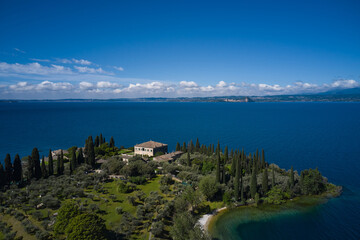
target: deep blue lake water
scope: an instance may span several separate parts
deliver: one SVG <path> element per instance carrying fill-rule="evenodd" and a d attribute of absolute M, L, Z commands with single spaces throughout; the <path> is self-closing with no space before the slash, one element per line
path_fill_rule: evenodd
<path fill-rule="evenodd" d="M 265 222 L 248 223 L 238 225 L 228 238 L 237 239 L 360 239 L 360 103 L 144 103 L 98 102 L 76 103 L 32 102 L 22 103 L 0 103 L 0 157 L 2 162 L 6 154 L 10 152 L 12 159 L 17 152 L 22 157 L 31 154 L 32 147 L 38 147 L 42 154 L 47 155 L 49 149 L 68 148 L 75 145 L 83 146 L 86 138 L 90 135 L 94 136 L 101 133 L 108 139 L 113 135 L 117 146 L 123 145 L 127 147 L 145 141 L 152 140 L 168 143 L 170 150 L 174 150 L 177 141 L 181 142 L 199 139 L 203 144 L 215 143 L 219 140 L 222 146 L 227 145 L 231 148 L 243 148 L 248 152 L 265 148 L 266 160 L 287 169 L 292 166 L 299 170 L 318 167 L 324 176 L 328 177 L 330 182 L 344 186 L 344 192 L 342 196 L 316 208 L 310 212 L 278 217 Z"/>

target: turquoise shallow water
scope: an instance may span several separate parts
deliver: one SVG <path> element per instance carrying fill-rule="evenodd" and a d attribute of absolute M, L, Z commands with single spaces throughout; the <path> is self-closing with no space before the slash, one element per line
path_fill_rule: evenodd
<path fill-rule="evenodd" d="M 22 156 L 29 155 L 33 147 L 38 147 L 42 154 L 47 154 L 49 149 L 67 148 L 74 145 L 82 146 L 87 136 L 102 133 L 108 139 L 114 135 L 116 145 L 130 146 L 151 139 L 169 144 L 170 150 L 174 150 L 177 141 L 182 142 L 199 137 L 201 143 L 216 143 L 219 139 L 222 146 L 245 148 L 247 152 L 265 148 L 267 161 L 275 163 L 284 168 L 289 168 L 293 165 L 295 169 L 314 168 L 318 166 L 323 175 L 327 176 L 331 182 L 344 186 L 344 195 L 316 208 L 309 212 L 292 214 L 274 218 L 264 222 L 232 223 L 235 231 L 231 231 L 233 235 L 226 237 L 231 239 L 360 239 L 360 128 L 360 103 L 186 103 L 156 103 L 102 102 L 75 103 L 25 102 L 23 103 L 0 103 L 0 158 L 2 162 L 6 153 L 11 153 L 12 159 L 17 152 Z"/>

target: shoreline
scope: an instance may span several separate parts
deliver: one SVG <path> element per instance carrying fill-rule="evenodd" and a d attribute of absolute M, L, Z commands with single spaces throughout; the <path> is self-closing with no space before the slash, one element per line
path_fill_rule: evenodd
<path fill-rule="evenodd" d="M 219 213 L 223 211 L 227 210 L 227 207 L 221 207 L 223 208 L 216 209 L 211 213 L 202 215 L 202 216 L 198 221 L 198 222 L 203 230 L 206 231 L 208 231 L 208 227 L 211 221 L 211 219 Z"/>

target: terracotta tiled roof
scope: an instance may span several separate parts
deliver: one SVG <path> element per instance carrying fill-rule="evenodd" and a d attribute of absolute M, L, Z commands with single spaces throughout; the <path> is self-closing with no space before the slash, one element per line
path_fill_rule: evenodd
<path fill-rule="evenodd" d="M 162 146 L 167 146 L 167 144 L 165 144 L 153 141 L 147 141 L 149 142 L 145 142 L 140 144 L 135 145 L 135 147 L 153 148 L 164 147 Z"/>

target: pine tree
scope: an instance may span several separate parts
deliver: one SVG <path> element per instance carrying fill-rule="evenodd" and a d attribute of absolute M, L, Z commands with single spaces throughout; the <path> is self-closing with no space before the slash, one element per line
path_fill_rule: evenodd
<path fill-rule="evenodd" d="M 255 194 L 257 193 L 257 183 L 256 170 L 256 166 L 257 165 L 253 164 L 253 168 L 251 177 L 250 188 L 251 197 L 254 198 L 255 198 Z"/>
<path fill-rule="evenodd" d="M 197 138 L 195 147 L 195 151 L 198 152 L 199 152 L 200 148 L 200 146 L 199 139 Z"/>
<path fill-rule="evenodd" d="M 51 176 L 54 174 L 53 158 L 52 155 L 51 149 L 49 150 L 48 161 L 48 175 Z"/>
<path fill-rule="evenodd" d="M 293 166 L 291 166 L 290 177 L 290 187 L 293 188 L 294 186 L 294 175 Z"/>
<path fill-rule="evenodd" d="M 265 195 L 268 191 L 268 173 L 267 168 L 265 168 L 263 173 L 262 180 L 262 187 L 263 195 Z"/>
<path fill-rule="evenodd" d="M 3 165 L 0 163 L 0 188 L 5 185 L 6 180 L 5 179 L 5 173 Z"/>
<path fill-rule="evenodd" d="M 70 173 L 71 173 L 76 169 L 77 165 L 76 153 L 76 149 L 75 148 L 72 152 L 72 153 L 70 161 Z"/>
<path fill-rule="evenodd" d="M 36 148 L 34 148 L 32 152 L 32 160 L 34 164 L 34 175 L 36 179 L 37 179 L 41 178 L 42 174 L 41 173 L 40 158 L 38 149 Z"/>
<path fill-rule="evenodd" d="M 95 152 L 93 142 L 92 136 L 89 136 L 88 141 L 88 146 L 86 160 L 87 163 L 93 167 L 91 168 L 95 168 L 95 163 L 96 165 L 95 158 Z"/>
<path fill-rule="evenodd" d="M 177 141 L 176 147 L 176 151 L 180 151 L 181 150 L 180 145 L 179 141 L 178 143 Z"/>
<path fill-rule="evenodd" d="M 45 158 L 43 155 L 42 159 L 41 166 L 42 177 L 45 178 L 49 177 L 48 176 L 48 175 L 45 163 Z"/>
<path fill-rule="evenodd" d="M 235 180 L 234 184 L 235 192 L 234 191 L 235 196 L 235 200 L 238 201 L 239 197 L 239 185 L 240 173 L 241 175 L 240 171 L 239 160 L 236 155 L 233 159 L 233 162 L 235 162 L 235 169 L 236 167 L 235 176 Z"/>
<path fill-rule="evenodd" d="M 4 159 L 5 167 L 5 178 L 6 184 L 10 184 L 12 180 L 13 176 L 12 177 L 13 173 L 13 169 L 11 161 L 10 154 L 6 154 L 5 161 Z"/>
<path fill-rule="evenodd" d="M 190 166 L 191 166 L 191 163 L 190 152 L 187 152 L 187 165 Z"/>
<path fill-rule="evenodd" d="M 110 140 L 110 144 L 109 142 L 110 148 L 114 148 L 115 146 L 115 142 L 113 136 L 112 136 Z"/>
<path fill-rule="evenodd" d="M 220 161 L 221 161 L 220 157 L 220 153 L 218 151 L 217 157 L 216 172 L 216 182 L 220 183 Z"/>
<path fill-rule="evenodd" d="M 100 145 L 100 143 L 99 136 L 96 136 L 95 138 L 94 145 L 95 147 L 99 147 Z"/>
<path fill-rule="evenodd" d="M 77 157 L 77 161 L 78 165 L 79 165 L 84 163 L 84 158 L 82 148 L 79 148 L 78 156 Z"/>
<path fill-rule="evenodd" d="M 13 181 L 17 182 L 21 182 L 22 180 L 22 164 L 20 158 L 20 157 L 17 153 L 14 160 L 13 169 L 14 169 L 13 176 Z"/>
<path fill-rule="evenodd" d="M 272 189 L 275 185 L 276 180 L 275 182 L 275 176 L 274 167 L 272 167 Z"/>

